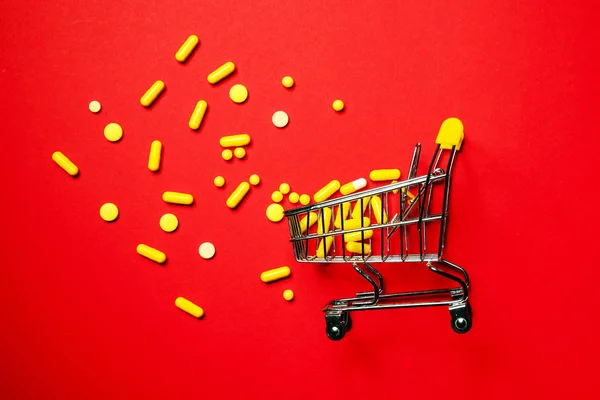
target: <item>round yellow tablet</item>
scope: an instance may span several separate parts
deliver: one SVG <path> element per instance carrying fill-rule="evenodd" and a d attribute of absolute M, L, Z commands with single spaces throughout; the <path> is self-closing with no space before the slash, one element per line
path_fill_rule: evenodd
<path fill-rule="evenodd" d="M 233 152 L 229 149 L 226 149 L 222 151 L 222 158 L 227 161 L 231 160 L 233 156 Z"/>
<path fill-rule="evenodd" d="M 310 196 L 307 194 L 302 194 L 299 198 L 300 203 L 303 205 L 308 205 L 310 202 Z"/>
<path fill-rule="evenodd" d="M 218 176 L 214 178 L 214 183 L 216 187 L 223 187 L 225 183 L 225 179 L 221 176 Z"/>
<path fill-rule="evenodd" d="M 338 112 L 342 111 L 344 108 L 344 102 L 341 100 L 338 99 L 334 101 L 332 105 L 333 109 Z"/>
<path fill-rule="evenodd" d="M 292 203 L 294 204 L 298 203 L 300 197 L 298 193 L 294 192 L 293 192 L 289 194 L 288 200 Z"/>
<path fill-rule="evenodd" d="M 250 184 L 252 184 L 254 186 L 258 185 L 260 182 L 260 177 L 256 174 L 254 174 L 250 176 L 249 180 Z"/>
<path fill-rule="evenodd" d="M 283 292 L 283 298 L 288 301 L 289 301 L 293 300 L 294 296 L 294 292 L 292 290 L 288 289 Z"/>
<path fill-rule="evenodd" d="M 287 88 L 292 88 L 294 84 L 294 79 L 290 76 L 284 76 L 282 80 L 282 85 Z"/>
<path fill-rule="evenodd" d="M 202 258 L 206 259 L 210 259 L 214 256 L 216 251 L 215 247 L 212 243 L 208 242 L 203 242 L 199 247 L 199 253 Z"/>
<path fill-rule="evenodd" d="M 279 190 L 280 192 L 285 195 L 289 193 L 290 191 L 290 185 L 286 183 L 282 183 L 281 185 L 280 183 Z"/>
<path fill-rule="evenodd" d="M 280 128 L 284 128 L 289 122 L 289 118 L 287 114 L 283 111 L 277 111 L 273 114 L 272 118 L 272 122 L 276 127 Z"/>
<path fill-rule="evenodd" d="M 282 220 L 284 216 L 284 210 L 282 206 L 279 204 L 276 203 L 269 205 L 266 210 L 266 215 L 269 220 L 273 222 L 278 222 Z"/>
<path fill-rule="evenodd" d="M 106 139 L 112 142 L 116 142 L 120 140 L 122 138 L 123 132 L 123 131 L 120 125 L 116 123 L 109 123 L 104 129 L 104 135 Z"/>
<path fill-rule="evenodd" d="M 110 222 L 114 221 L 118 216 L 119 213 L 118 209 L 116 205 L 112 203 L 106 203 L 101 206 L 100 210 L 100 214 L 101 218 L 105 221 Z"/>
<path fill-rule="evenodd" d="M 248 91 L 246 87 L 240 84 L 235 84 L 237 85 L 232 86 L 229 92 L 230 97 L 233 102 L 237 103 L 241 103 L 245 102 L 248 96 Z"/>
<path fill-rule="evenodd" d="M 98 101 L 94 100 L 89 103 L 89 110 L 93 113 L 98 113 L 101 109 L 101 105 Z"/>
<path fill-rule="evenodd" d="M 277 203 L 281 202 L 283 199 L 283 194 L 279 191 L 274 191 L 271 196 L 272 201 L 276 202 Z"/>
<path fill-rule="evenodd" d="M 241 159 L 245 157 L 246 153 L 245 149 L 241 147 L 237 147 L 239 148 L 235 148 L 234 153 L 235 157 L 239 159 Z"/>
<path fill-rule="evenodd" d="M 172 232 L 176 230 L 178 226 L 178 220 L 176 216 L 172 214 L 168 213 L 163 215 L 160 219 L 160 227 L 166 232 Z"/>

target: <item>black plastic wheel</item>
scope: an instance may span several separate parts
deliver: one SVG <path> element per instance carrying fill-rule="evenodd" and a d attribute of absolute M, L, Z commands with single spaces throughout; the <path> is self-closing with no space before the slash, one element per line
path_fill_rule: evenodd
<path fill-rule="evenodd" d="M 466 333 L 472 328 L 471 308 L 469 303 L 465 307 L 453 310 L 451 310 L 451 326 L 453 330 L 457 333 L 462 334 Z"/>
<path fill-rule="evenodd" d="M 346 330 L 345 326 L 340 322 L 339 323 L 333 324 L 328 324 L 326 329 L 326 333 L 329 339 L 336 341 L 340 340 L 345 336 Z"/>
<path fill-rule="evenodd" d="M 326 324 L 326 333 L 329 339 L 337 341 L 343 338 L 350 327 L 351 323 L 349 313 L 345 311 L 334 311 L 330 312 L 326 312 L 325 316 Z"/>

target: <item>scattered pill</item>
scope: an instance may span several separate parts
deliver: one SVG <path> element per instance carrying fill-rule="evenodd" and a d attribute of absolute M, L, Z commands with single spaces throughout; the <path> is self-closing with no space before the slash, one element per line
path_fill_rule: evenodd
<path fill-rule="evenodd" d="M 361 242 L 350 242 L 346 243 L 346 250 L 352 253 L 356 253 L 369 254 L 371 250 L 370 251 L 370 246 L 369 244 L 365 244 Z M 364 251 L 363 253 L 363 249 L 364 247 Z"/>
<path fill-rule="evenodd" d="M 314 194 L 313 198 L 316 203 L 321 202 L 326 200 L 334 194 L 340 187 L 340 182 L 337 180 L 332 180 L 332 181 L 319 190 L 318 192 Z"/>
<path fill-rule="evenodd" d="M 287 88 L 292 88 L 294 85 L 294 79 L 290 76 L 284 76 L 282 80 L 282 85 Z"/>
<path fill-rule="evenodd" d="M 279 187 L 279 191 L 284 195 L 288 194 L 290 191 L 290 185 L 286 183 L 281 183 Z"/>
<path fill-rule="evenodd" d="M 207 103 L 204 99 L 197 102 L 197 103 L 190 117 L 188 125 L 192 130 L 198 130 L 202 122 L 207 109 Z"/>
<path fill-rule="evenodd" d="M 367 230 L 363 231 L 359 231 L 347 234 L 344 235 L 344 241 L 347 242 L 358 242 L 372 238 L 373 232 L 373 230 Z M 363 235 L 364 232 L 364 237 Z"/>
<path fill-rule="evenodd" d="M 371 205 L 375 219 L 376 219 L 378 224 L 384 224 L 388 222 L 388 218 L 386 213 L 382 206 L 382 201 L 380 197 L 378 196 L 373 196 L 371 199 Z"/>
<path fill-rule="evenodd" d="M 307 229 L 313 226 L 317 221 L 318 217 L 316 213 L 312 212 L 311 212 L 301 219 L 299 223 L 301 232 L 303 233 L 307 231 Z"/>
<path fill-rule="evenodd" d="M 400 169 L 381 169 L 379 170 L 372 170 L 369 176 L 372 181 L 390 181 L 399 179 L 401 175 Z"/>
<path fill-rule="evenodd" d="M 310 202 L 310 196 L 307 194 L 302 194 L 299 198 L 300 203 L 303 205 L 308 205 Z"/>
<path fill-rule="evenodd" d="M 155 172 L 159 170 L 160 166 L 162 147 L 162 143 L 157 140 L 152 142 L 150 150 L 148 162 L 148 166 L 149 170 Z"/>
<path fill-rule="evenodd" d="M 274 191 L 271 196 L 272 201 L 276 202 L 277 203 L 281 202 L 283 199 L 283 194 L 279 191 Z"/>
<path fill-rule="evenodd" d="M 338 206 L 338 208 L 335 219 L 334 224 L 334 225 L 337 229 L 341 228 L 341 224 L 342 218 L 345 222 L 346 220 L 348 215 L 351 207 L 351 203 L 350 202 L 346 202 Z"/>
<path fill-rule="evenodd" d="M 214 182 L 213 180 L 215 186 L 221 188 L 219 187 L 223 187 L 225 183 L 225 179 L 221 176 L 218 176 L 214 178 Z"/>
<path fill-rule="evenodd" d="M 163 91 L 165 87 L 164 81 L 157 80 L 145 93 L 140 100 L 141 105 L 145 107 L 150 107 L 158 97 Z"/>
<path fill-rule="evenodd" d="M 231 195 L 229 197 L 226 202 L 227 206 L 232 209 L 236 208 L 241 202 L 248 192 L 250 188 L 249 182 L 241 182 Z"/>
<path fill-rule="evenodd" d="M 193 316 L 199 319 L 203 317 L 204 313 L 203 309 L 190 301 L 182 297 L 178 297 L 175 301 L 175 305 L 180 309 Z"/>
<path fill-rule="evenodd" d="M 173 192 L 168 191 L 163 193 L 162 197 L 165 202 L 173 204 L 189 205 L 193 204 L 194 199 L 192 195 L 187 193 Z"/>
<path fill-rule="evenodd" d="M 277 111 L 273 114 L 272 118 L 272 122 L 276 127 L 280 128 L 284 128 L 289 122 L 289 116 L 283 111 Z"/>
<path fill-rule="evenodd" d="M 182 45 L 177 52 L 175 56 L 176 60 L 181 63 L 185 62 L 196 47 L 199 41 L 198 37 L 195 35 L 190 35 L 187 39 Z"/>
<path fill-rule="evenodd" d="M 292 204 L 294 204 L 298 203 L 300 197 L 298 193 L 294 192 L 293 192 L 289 194 L 288 199 Z"/>
<path fill-rule="evenodd" d="M 357 219 L 363 216 L 366 210 L 371 199 L 370 195 L 369 197 L 364 198 L 357 200 L 357 201 L 352 212 L 351 217 L 353 219 Z"/>
<path fill-rule="evenodd" d="M 72 162 L 62 153 L 59 151 L 57 151 L 52 154 L 52 158 L 56 163 L 58 165 L 65 171 L 70 175 L 74 177 L 78 175 L 79 171 L 78 167 Z"/>
<path fill-rule="evenodd" d="M 282 206 L 279 204 L 276 203 L 269 205 L 266 210 L 266 215 L 268 219 L 272 222 L 278 222 L 282 220 L 284 216 L 284 210 Z"/>
<path fill-rule="evenodd" d="M 283 298 L 288 301 L 289 301 L 293 300 L 294 296 L 294 292 L 292 290 L 288 289 L 283 292 Z"/>
<path fill-rule="evenodd" d="M 341 100 L 338 99 L 334 101 L 332 105 L 333 109 L 338 112 L 342 111 L 344 108 L 344 102 Z"/>
<path fill-rule="evenodd" d="M 236 103 L 242 103 L 246 101 L 248 96 L 248 91 L 247 89 L 244 85 L 238 84 L 232 86 L 229 92 L 229 95 L 232 101 Z"/>
<path fill-rule="evenodd" d="M 235 148 L 234 152 L 233 152 L 236 158 L 240 159 L 244 158 L 246 154 L 246 150 L 244 148 L 240 147 L 236 148 Z"/>
<path fill-rule="evenodd" d="M 166 254 L 154 248 L 148 246 L 144 244 L 139 244 L 137 247 L 137 253 L 147 258 L 160 264 L 164 263 L 166 260 Z"/>
<path fill-rule="evenodd" d="M 262 272 L 260 277 L 262 281 L 266 283 L 289 277 L 291 271 L 288 266 L 284 266 L 277 268 Z"/>
<path fill-rule="evenodd" d="M 254 174 L 250 176 L 249 181 L 253 186 L 257 186 L 260 182 L 260 177 L 256 174 Z"/>
<path fill-rule="evenodd" d="M 366 179 L 362 178 L 360 178 L 356 180 L 348 183 L 344 185 L 340 188 L 340 192 L 343 196 L 344 195 L 350 194 L 365 187 L 366 187 L 367 183 Z"/>
<path fill-rule="evenodd" d="M 232 62 L 227 62 L 218 68 L 210 74 L 209 74 L 207 79 L 210 84 L 215 84 L 224 79 L 235 71 L 235 64 Z"/>
<path fill-rule="evenodd" d="M 199 252 L 200 256 L 204 259 L 210 259 L 214 256 L 216 251 L 215 247 L 212 243 L 208 242 L 203 242 L 199 247 Z"/>
<path fill-rule="evenodd" d="M 122 138 L 123 132 L 123 131 L 120 125 L 116 123 L 110 123 L 105 126 L 104 131 L 104 135 L 106 139 L 112 142 L 116 142 L 120 140 Z"/>
<path fill-rule="evenodd" d="M 101 109 L 101 104 L 97 101 L 95 100 L 90 102 L 88 107 L 91 112 L 94 113 L 98 113 Z"/>
<path fill-rule="evenodd" d="M 237 134 L 239 135 L 234 135 L 221 137 L 219 142 L 221 146 L 226 148 L 231 147 L 239 147 L 248 145 L 250 142 L 250 136 L 246 134 Z"/>
<path fill-rule="evenodd" d="M 177 218 L 174 214 L 168 213 L 162 216 L 159 223 L 162 230 L 166 232 L 172 232 L 176 230 L 178 226 L 178 220 Z"/>
<path fill-rule="evenodd" d="M 111 203 L 106 203 L 101 206 L 100 211 L 100 215 L 103 220 L 107 222 L 111 222 L 115 220 L 118 216 L 119 212 L 117 207 L 115 204 Z"/>
<path fill-rule="evenodd" d="M 230 149 L 226 149 L 222 151 L 222 158 L 227 161 L 231 160 L 233 157 L 233 153 Z"/>

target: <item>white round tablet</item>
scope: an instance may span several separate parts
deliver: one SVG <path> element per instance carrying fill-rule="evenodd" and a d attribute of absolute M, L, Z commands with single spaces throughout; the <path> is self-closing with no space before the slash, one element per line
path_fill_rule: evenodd
<path fill-rule="evenodd" d="M 101 105 L 98 101 L 94 100 L 89 103 L 89 110 L 94 113 L 98 113 L 101 109 Z"/>
<path fill-rule="evenodd" d="M 278 111 L 274 113 L 272 117 L 272 121 L 275 126 L 279 128 L 283 128 L 284 127 L 288 124 L 289 120 L 288 114 L 283 111 Z"/>
<path fill-rule="evenodd" d="M 213 244 L 209 242 L 204 242 L 206 243 L 202 243 L 199 247 L 199 253 L 202 258 L 207 259 L 211 259 L 215 254 L 215 248 Z"/>

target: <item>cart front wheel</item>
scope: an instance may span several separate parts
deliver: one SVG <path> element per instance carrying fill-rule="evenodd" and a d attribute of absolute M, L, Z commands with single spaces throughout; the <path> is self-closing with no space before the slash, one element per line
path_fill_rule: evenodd
<path fill-rule="evenodd" d="M 450 310 L 451 316 L 451 326 L 453 330 L 457 333 L 462 334 L 467 333 L 471 329 L 472 325 L 471 308 L 469 304 L 462 305 L 464 306 L 456 308 Z"/>
<path fill-rule="evenodd" d="M 325 316 L 326 322 L 326 333 L 329 339 L 337 341 L 342 339 L 350 328 L 351 324 L 350 316 L 348 312 L 342 311 L 335 311 L 333 312 L 327 312 Z"/>

